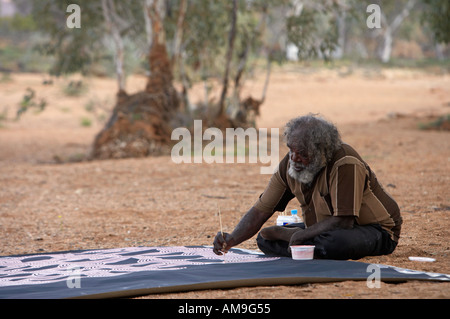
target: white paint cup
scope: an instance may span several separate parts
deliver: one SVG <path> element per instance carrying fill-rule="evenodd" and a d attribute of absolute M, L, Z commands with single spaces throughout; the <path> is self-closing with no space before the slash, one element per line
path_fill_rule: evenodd
<path fill-rule="evenodd" d="M 309 260 L 313 259 L 315 246 L 313 245 L 294 245 L 289 247 L 291 248 L 292 259 L 297 260 Z"/>

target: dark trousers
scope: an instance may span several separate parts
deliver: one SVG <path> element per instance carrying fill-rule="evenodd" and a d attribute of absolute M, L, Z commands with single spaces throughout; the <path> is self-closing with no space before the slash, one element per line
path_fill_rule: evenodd
<path fill-rule="evenodd" d="M 371 256 L 386 255 L 392 253 L 396 247 L 397 243 L 391 239 L 389 233 L 377 224 L 371 224 L 369 225 L 356 225 L 351 229 L 341 229 L 325 232 L 301 244 L 304 245 L 315 245 L 314 258 L 319 259 L 334 259 L 343 260 L 352 259 L 356 260 L 366 256 Z M 259 233 L 257 237 L 257 242 L 259 249 L 267 255 L 291 257 L 291 255 L 288 249 L 289 243 L 281 240 L 277 241 L 272 241 L 264 239 Z M 284 227 L 297 227 L 306 228 L 302 222 L 298 224 L 292 224 Z"/>

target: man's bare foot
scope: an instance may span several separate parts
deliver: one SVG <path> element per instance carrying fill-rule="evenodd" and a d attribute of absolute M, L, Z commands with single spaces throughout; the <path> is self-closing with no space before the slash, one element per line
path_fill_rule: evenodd
<path fill-rule="evenodd" d="M 273 226 L 269 226 L 271 227 L 263 228 L 260 233 L 262 237 L 267 240 L 283 240 L 289 242 L 291 237 L 293 234 L 302 229 L 299 227 L 291 227 Z"/>

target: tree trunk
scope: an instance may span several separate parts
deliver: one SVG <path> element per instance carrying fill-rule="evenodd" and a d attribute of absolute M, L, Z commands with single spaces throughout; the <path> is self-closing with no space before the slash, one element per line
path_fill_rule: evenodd
<path fill-rule="evenodd" d="M 264 103 L 266 96 L 267 91 L 270 78 L 271 72 L 271 68 L 272 62 L 269 56 L 267 59 L 266 76 L 264 85 L 261 98 L 261 104 Z M 258 113 L 259 115 L 259 110 Z"/>
<path fill-rule="evenodd" d="M 109 120 L 103 129 L 95 138 L 91 157 L 98 159 L 137 157 L 170 153 L 171 133 L 173 129 L 179 123 L 174 123 L 175 114 L 179 106 L 178 94 L 172 84 L 173 77 L 169 58 L 166 50 L 163 20 L 162 0 L 146 0 L 146 12 L 151 22 L 152 36 L 152 41 L 148 56 L 150 64 L 150 74 L 144 91 L 129 96 L 124 92 L 119 91 L 117 103 Z"/>
<path fill-rule="evenodd" d="M 183 26 L 188 6 L 188 0 L 181 0 L 180 5 L 180 9 L 177 21 L 177 25 L 174 44 L 174 52 L 172 58 L 172 66 L 178 68 L 179 76 L 182 86 L 182 93 L 183 101 L 182 105 L 185 110 L 189 108 L 189 103 L 190 105 L 188 94 L 189 86 L 187 78 L 184 67 L 182 56 L 182 46 L 183 30 Z"/>
<path fill-rule="evenodd" d="M 229 72 L 232 56 L 234 49 L 234 42 L 236 34 L 237 16 L 237 0 L 233 0 L 233 5 L 231 13 L 231 26 L 229 34 L 228 43 L 228 49 L 226 55 L 225 68 L 224 73 L 222 90 L 219 102 L 219 107 L 217 117 L 222 117 L 225 112 L 225 101 L 227 93 L 228 88 L 228 84 Z"/>
<path fill-rule="evenodd" d="M 151 22 L 153 39 L 149 54 L 150 75 L 147 82 L 146 91 L 151 94 L 162 95 L 162 98 L 166 100 L 162 103 L 168 112 L 171 112 L 178 108 L 179 104 L 177 93 L 173 86 L 173 76 L 171 64 L 166 48 L 166 39 L 163 24 L 164 15 L 163 0 L 146 0 L 149 5 L 147 10 Z"/>
<path fill-rule="evenodd" d="M 147 51 L 149 52 L 150 49 L 152 44 L 153 34 L 151 22 L 148 11 L 150 9 L 149 8 L 146 1 L 143 6 L 143 11 L 145 27 L 146 36 L 147 46 Z"/>
<path fill-rule="evenodd" d="M 403 8 L 400 13 L 398 13 L 390 24 L 387 20 L 386 16 L 382 13 L 381 18 L 385 26 L 385 31 L 383 34 L 382 44 L 381 48 L 379 52 L 379 57 L 382 62 L 385 63 L 389 62 L 391 57 L 394 35 L 403 21 L 410 13 L 416 2 L 416 0 L 409 0 Z"/>
<path fill-rule="evenodd" d="M 187 10 L 188 4 L 187 0 L 181 0 L 180 3 L 180 9 L 177 21 L 177 25 L 176 30 L 174 42 L 174 51 L 172 59 L 172 65 L 178 65 L 178 61 L 180 60 L 181 56 L 181 46 L 183 34 L 183 25 L 185 17 Z"/>
<path fill-rule="evenodd" d="M 260 114 L 259 110 L 265 99 L 270 77 L 271 69 L 271 56 L 267 49 L 264 50 L 267 57 L 267 61 L 266 76 L 261 98 L 260 100 L 254 99 L 251 95 L 241 101 L 242 78 L 246 66 L 250 48 L 250 41 L 247 41 L 247 44 L 239 55 L 239 62 L 234 82 L 233 105 L 234 108 L 232 118 L 235 125 L 241 127 L 256 127 L 256 117 Z M 256 29 L 262 34 L 266 26 L 267 10 L 267 6 L 265 6 L 263 10 L 263 14 Z"/>
<path fill-rule="evenodd" d="M 384 63 L 388 63 L 390 60 L 392 50 L 393 40 L 393 36 L 390 27 L 387 27 L 385 32 L 383 36 L 383 42 L 382 47 L 380 53 L 380 60 Z"/>
<path fill-rule="evenodd" d="M 343 58 L 345 54 L 346 36 L 346 18 L 347 14 L 345 10 L 340 11 L 336 12 L 337 26 L 338 38 L 337 43 L 337 47 L 334 53 L 333 52 L 334 57 L 338 59 L 342 59 Z"/>
<path fill-rule="evenodd" d="M 107 28 L 111 34 L 115 45 L 115 61 L 116 73 L 118 84 L 118 90 L 120 94 L 125 92 L 125 87 L 126 77 L 124 69 L 124 46 L 122 36 L 121 38 L 119 27 L 115 21 L 113 21 L 113 16 L 117 14 L 112 13 L 115 9 L 112 0 L 102 0 L 102 7 L 103 13 L 106 23 Z"/>

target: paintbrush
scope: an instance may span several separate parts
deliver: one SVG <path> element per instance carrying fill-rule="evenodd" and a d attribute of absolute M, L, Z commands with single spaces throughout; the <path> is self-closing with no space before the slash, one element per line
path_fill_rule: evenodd
<path fill-rule="evenodd" d="M 219 222 L 220 226 L 220 230 L 223 240 L 225 240 L 223 234 L 223 228 L 222 223 L 221 212 L 219 204 L 218 206 L 217 204 L 218 208 Z M 223 248 L 225 248 L 226 244 L 224 241 L 222 249 Z M 225 251 L 224 254 L 226 253 Z"/>
<path fill-rule="evenodd" d="M 221 213 L 220 208 L 219 206 L 218 211 L 219 216 L 220 230 L 223 238 L 223 229 L 222 224 Z"/>

